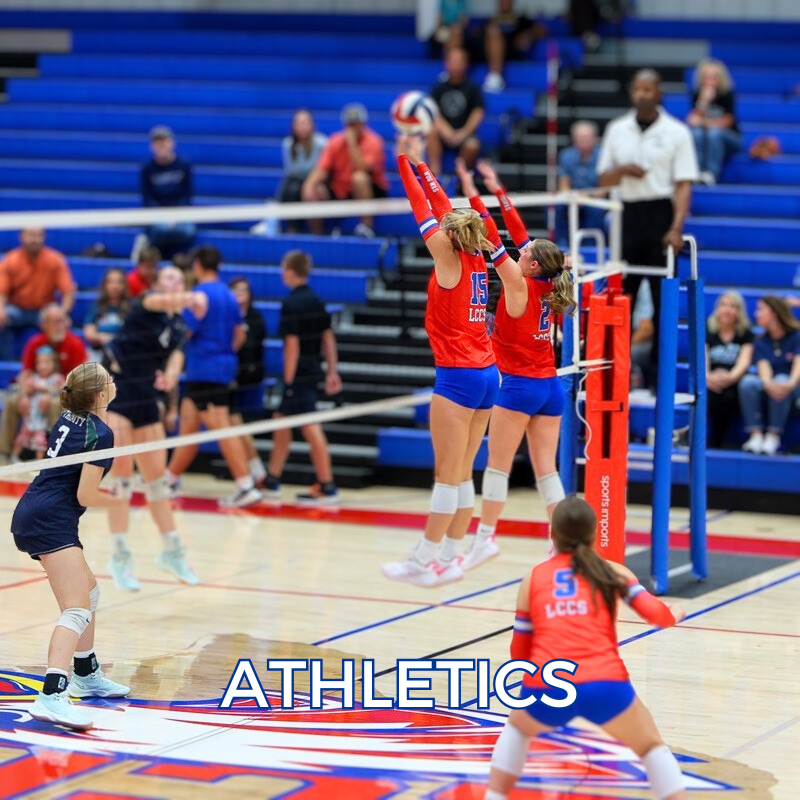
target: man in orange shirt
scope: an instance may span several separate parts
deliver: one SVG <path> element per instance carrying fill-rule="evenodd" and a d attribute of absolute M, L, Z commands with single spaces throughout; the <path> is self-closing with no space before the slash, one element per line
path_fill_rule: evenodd
<path fill-rule="evenodd" d="M 301 194 L 303 200 L 309 202 L 337 199 L 356 199 L 363 200 L 386 197 L 389 185 L 386 175 L 386 158 L 385 141 L 380 135 L 366 126 L 368 116 L 366 108 L 362 104 L 354 103 L 344 107 L 341 116 L 344 130 L 331 136 L 316 165 L 303 183 Z M 372 216 L 363 216 L 353 232 L 358 236 L 374 237 Z M 309 225 L 313 233 L 320 234 L 324 231 L 322 220 L 310 220 Z"/>
<path fill-rule="evenodd" d="M 0 360 L 14 360 L 13 343 L 13 332 L 14 328 L 36 327 L 39 323 L 39 312 L 44 306 L 57 301 L 57 292 L 60 296 L 59 304 L 67 314 L 72 309 L 75 298 L 75 285 L 68 265 L 62 254 L 45 245 L 45 231 L 39 228 L 27 228 L 20 233 L 21 246 L 8 252 L 0 263 Z"/>

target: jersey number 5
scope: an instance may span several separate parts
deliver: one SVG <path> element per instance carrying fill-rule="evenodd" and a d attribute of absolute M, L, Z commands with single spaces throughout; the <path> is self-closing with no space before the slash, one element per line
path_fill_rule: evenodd
<path fill-rule="evenodd" d="M 59 427 L 58 431 L 60 435 L 55 442 L 53 447 L 48 449 L 46 453 L 47 457 L 55 458 L 58 454 L 64 442 L 70 431 L 69 427 L 63 425 Z"/>
<path fill-rule="evenodd" d="M 471 305 L 476 306 L 486 306 L 488 299 L 488 277 L 486 273 L 474 272 L 471 275 L 472 290 Z"/>
<path fill-rule="evenodd" d="M 553 597 L 562 599 L 575 597 L 577 593 L 577 584 L 572 569 L 568 569 L 555 570 L 554 577 L 554 584 Z"/>

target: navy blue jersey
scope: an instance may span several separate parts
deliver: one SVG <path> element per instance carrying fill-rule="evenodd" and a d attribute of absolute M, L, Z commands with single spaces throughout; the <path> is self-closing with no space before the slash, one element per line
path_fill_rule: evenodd
<path fill-rule="evenodd" d="M 111 359 L 110 370 L 116 374 L 123 374 L 126 380 L 133 382 L 140 378 L 143 382 L 153 381 L 156 371 L 164 368 L 167 357 L 176 349 L 182 347 L 186 337 L 186 326 L 179 314 L 171 317 L 166 313 L 149 311 L 143 306 L 142 299 L 146 294 L 135 300 L 117 336 L 105 348 Z"/>
<path fill-rule="evenodd" d="M 57 534 L 67 531 L 77 531 L 78 521 L 86 509 L 78 503 L 77 494 L 83 464 L 77 464 L 51 468 L 40 472 L 28 487 L 17 505 L 12 518 L 11 529 L 14 534 L 21 536 Z M 112 430 L 98 417 L 90 413 L 83 417 L 64 411 L 52 430 L 48 440 L 47 459 L 113 447 L 114 437 Z M 89 462 L 103 468 L 104 475 L 110 470 L 113 458 Z"/>

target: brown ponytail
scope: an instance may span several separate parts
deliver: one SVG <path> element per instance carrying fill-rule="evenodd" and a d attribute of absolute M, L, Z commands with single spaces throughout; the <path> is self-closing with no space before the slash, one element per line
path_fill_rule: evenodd
<path fill-rule="evenodd" d="M 576 497 L 569 497 L 559 503 L 553 513 L 551 527 L 554 542 L 559 552 L 572 552 L 571 568 L 576 575 L 581 575 L 591 584 L 593 603 L 597 604 L 596 593 L 600 593 L 613 620 L 615 616 L 616 600 L 620 592 L 624 589 L 625 583 L 608 562 L 596 553 L 593 547 L 596 534 L 597 520 L 595 513 L 586 501 Z"/>
<path fill-rule="evenodd" d="M 60 395 L 61 408 L 80 416 L 84 416 L 97 408 L 98 394 L 107 389 L 110 378 L 105 369 L 99 364 L 95 362 L 89 362 L 80 365 L 71 371 L 68 375 Z"/>
<path fill-rule="evenodd" d="M 539 263 L 539 276 L 553 281 L 554 290 L 543 298 L 556 314 L 566 313 L 571 315 L 574 311 L 573 285 L 570 276 L 571 266 L 566 263 L 564 254 L 554 243 L 544 239 L 535 239 L 531 244 L 531 260 Z"/>

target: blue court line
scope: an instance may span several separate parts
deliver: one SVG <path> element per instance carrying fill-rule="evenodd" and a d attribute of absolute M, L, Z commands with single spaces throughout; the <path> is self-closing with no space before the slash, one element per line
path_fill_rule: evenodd
<path fill-rule="evenodd" d="M 345 637 L 379 627 L 435 609 L 453 604 L 503 588 L 521 583 L 522 577 L 447 600 L 441 603 L 436 603 L 366 625 L 314 642 L 313 645 L 317 646 L 329 643 Z"/>
<path fill-rule="evenodd" d="M 696 618 L 733 603 L 752 596 L 784 583 L 800 577 L 800 570 L 766 584 L 747 591 L 705 608 L 693 612 L 685 617 L 683 622 Z M 630 637 L 619 642 L 620 647 L 625 645 L 668 629 L 655 627 L 636 635 Z M 462 704 L 461 708 L 467 708 L 478 703 L 478 698 L 473 699 Z M 522 684 L 522 680 L 506 687 L 508 689 L 519 688 Z M 495 695 L 494 690 L 488 694 L 490 698 Z"/>

